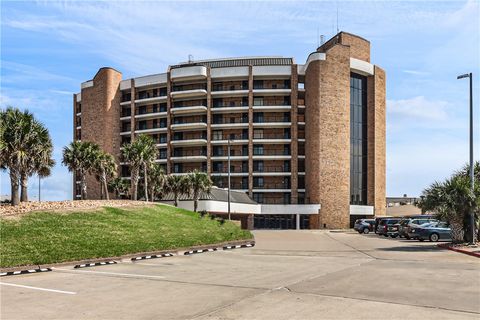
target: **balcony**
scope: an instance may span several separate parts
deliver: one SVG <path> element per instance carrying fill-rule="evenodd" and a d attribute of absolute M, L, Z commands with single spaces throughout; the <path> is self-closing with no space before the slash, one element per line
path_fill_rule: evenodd
<path fill-rule="evenodd" d="M 248 134 L 240 134 L 236 135 L 231 135 L 213 136 L 212 139 L 211 143 L 214 145 L 219 145 L 228 144 L 228 140 L 230 140 L 230 144 L 232 145 L 236 145 L 247 144 L 248 142 Z"/>
<path fill-rule="evenodd" d="M 160 124 L 151 126 L 142 126 L 136 128 L 135 133 L 139 134 L 142 133 L 149 133 L 166 132 L 167 130 L 167 129 L 165 122 L 164 124 Z"/>
<path fill-rule="evenodd" d="M 167 116 L 167 112 L 165 111 L 161 112 L 147 112 L 139 114 L 136 114 L 135 117 L 137 119 L 145 119 L 160 118 L 164 118 Z"/>
<path fill-rule="evenodd" d="M 237 104 L 233 105 L 213 105 L 212 108 L 212 113 L 234 112 L 247 112 L 249 107 L 248 104 Z"/>
<path fill-rule="evenodd" d="M 120 120 L 122 121 L 126 120 L 130 120 L 131 118 L 131 113 L 130 109 L 126 110 L 123 110 L 121 113 Z"/>
<path fill-rule="evenodd" d="M 289 127 L 291 126 L 290 117 L 282 116 L 255 117 L 254 115 L 253 123 L 254 127 L 263 127 L 276 128 Z"/>
<path fill-rule="evenodd" d="M 207 107 L 203 105 L 200 105 L 196 106 L 174 106 L 174 107 L 170 109 L 170 112 L 175 115 L 188 114 L 199 114 L 204 113 L 207 111 Z"/>
<path fill-rule="evenodd" d="M 273 85 L 269 87 L 267 87 L 260 83 L 256 84 L 254 80 L 254 84 L 253 93 L 255 95 L 267 96 L 278 95 L 290 95 L 291 91 L 290 85 Z"/>
<path fill-rule="evenodd" d="M 183 66 L 185 67 L 173 68 L 172 67 L 171 74 L 172 81 L 180 81 L 199 79 L 205 79 L 207 76 L 207 68 L 204 66 Z"/>
<path fill-rule="evenodd" d="M 139 95 L 138 99 L 135 100 L 135 104 L 138 105 L 142 105 L 149 104 L 153 103 L 166 102 L 167 98 L 167 96 L 165 92 L 159 92 L 155 95 L 149 93 L 141 95 Z"/>
<path fill-rule="evenodd" d="M 239 128 L 243 128 L 248 127 L 248 118 L 244 117 L 245 118 L 216 118 L 214 117 L 212 124 L 212 128 L 234 128 L 232 127 Z"/>
<path fill-rule="evenodd" d="M 206 119 L 204 118 L 200 118 L 196 119 L 192 119 L 189 121 L 175 121 L 175 119 L 173 124 L 171 124 L 171 129 L 177 131 L 199 130 L 205 130 L 207 127 Z"/>
<path fill-rule="evenodd" d="M 180 137 L 174 135 L 173 139 L 170 143 L 174 146 L 187 146 L 202 145 L 206 145 L 207 143 L 206 134 L 198 135 L 199 134 L 195 135 L 184 135 Z"/>
<path fill-rule="evenodd" d="M 280 166 L 271 166 L 269 167 L 258 167 L 253 169 L 253 176 L 290 176 L 291 174 L 291 169 L 290 167 Z"/>
<path fill-rule="evenodd" d="M 230 172 L 230 176 L 248 176 L 249 172 L 248 173 L 248 168 L 243 168 L 240 166 L 235 166 Z M 212 176 L 218 176 L 227 177 L 228 175 L 228 168 L 223 167 L 221 168 L 212 170 Z"/>
<path fill-rule="evenodd" d="M 255 143 L 270 144 L 287 144 L 291 142 L 291 136 L 288 134 L 260 134 L 256 135 L 254 134 L 253 138 L 253 142 Z"/>
<path fill-rule="evenodd" d="M 260 185 L 261 184 L 257 185 L 254 184 L 253 189 L 255 192 L 290 192 L 291 190 L 290 183 L 265 183 Z"/>
<path fill-rule="evenodd" d="M 228 87 L 214 87 L 212 91 L 211 92 L 212 97 L 230 97 L 247 96 L 249 92 L 248 87 L 247 88 L 243 87 L 237 87 L 234 89 L 232 89 Z"/>
<path fill-rule="evenodd" d="M 291 154 L 290 150 L 286 149 L 266 149 L 264 150 L 260 149 L 256 149 L 254 145 L 253 159 L 256 160 L 286 160 L 291 158 Z"/>
<path fill-rule="evenodd" d="M 172 98 L 188 98 L 200 96 L 206 96 L 207 92 L 206 88 L 206 84 L 195 84 L 191 85 L 183 85 L 173 86 L 172 91 L 170 94 Z"/>
<path fill-rule="evenodd" d="M 207 154 L 206 150 L 201 149 L 199 150 L 174 150 L 173 156 L 171 156 L 170 160 L 177 162 L 191 162 L 206 161 L 207 159 Z"/>

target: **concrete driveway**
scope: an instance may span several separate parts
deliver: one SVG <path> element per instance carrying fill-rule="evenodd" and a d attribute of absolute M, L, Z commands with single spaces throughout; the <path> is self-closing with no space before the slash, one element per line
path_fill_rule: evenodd
<path fill-rule="evenodd" d="M 71 267 L 56 268 L 53 272 L 5 277 L 1 279 L 1 319 L 252 319 L 480 319 L 480 259 L 437 248 L 434 244 L 380 237 L 373 234 L 363 235 L 353 232 L 301 231 L 254 231 L 257 245 L 251 249 L 241 249 L 124 263 L 75 270 Z"/>

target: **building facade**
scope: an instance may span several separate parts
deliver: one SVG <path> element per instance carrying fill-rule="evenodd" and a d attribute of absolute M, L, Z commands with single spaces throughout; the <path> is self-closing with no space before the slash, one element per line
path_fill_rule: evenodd
<path fill-rule="evenodd" d="M 164 168 L 166 173 L 183 174 L 196 169 L 206 172 L 218 187 L 227 188 L 227 152 L 229 142 L 231 150 L 231 189 L 245 192 L 258 203 L 286 208 L 293 204 L 297 211 L 304 203 L 311 211 L 311 204 L 318 204 L 321 209 L 317 212 L 299 212 L 309 216 L 309 228 L 346 228 L 354 216 L 385 215 L 385 71 L 370 63 L 370 44 L 367 40 L 345 32 L 340 32 L 309 55 L 305 64 L 296 64 L 292 58 L 274 57 L 253 57 L 196 61 L 170 66 L 167 72 L 130 79 L 122 79 L 122 74 L 111 68 L 101 68 L 92 80 L 82 83 L 80 93 L 74 95 L 74 139 L 97 142 L 104 150 L 113 154 L 119 162 L 119 175 L 129 178 L 128 165 L 120 162 L 121 145 L 131 141 L 140 134 L 152 135 L 159 149 L 158 161 Z M 87 179 L 89 197 L 100 198 L 100 188 L 93 176 Z M 79 198 L 80 191 L 74 178 L 74 198 Z"/>

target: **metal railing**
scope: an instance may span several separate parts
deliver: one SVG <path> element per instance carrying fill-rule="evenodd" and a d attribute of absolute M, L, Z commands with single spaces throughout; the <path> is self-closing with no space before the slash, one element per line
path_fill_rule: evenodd
<path fill-rule="evenodd" d="M 280 116 L 278 117 L 254 117 L 253 119 L 253 123 L 264 123 L 287 122 L 291 122 L 291 118 L 290 117 Z"/>
<path fill-rule="evenodd" d="M 172 157 L 181 157 L 198 156 L 206 156 L 207 154 L 206 150 L 174 150 Z"/>
<path fill-rule="evenodd" d="M 257 167 L 256 169 L 254 165 L 253 172 L 259 173 L 263 173 L 282 172 L 290 172 L 292 168 L 288 167 L 281 166 L 265 167 Z"/>

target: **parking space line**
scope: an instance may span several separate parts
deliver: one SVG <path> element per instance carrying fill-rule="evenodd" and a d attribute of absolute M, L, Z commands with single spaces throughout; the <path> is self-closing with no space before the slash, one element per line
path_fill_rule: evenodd
<path fill-rule="evenodd" d="M 57 268 L 54 267 L 53 270 L 66 271 L 70 273 L 85 273 L 100 274 L 111 275 L 124 276 L 136 278 L 150 278 L 165 279 L 165 277 L 163 276 L 146 275 L 138 274 L 123 273 L 109 272 L 100 271 L 86 270 L 79 270 L 77 269 L 73 270 L 69 269 Z"/>
<path fill-rule="evenodd" d="M 0 282 L 0 285 L 10 286 L 29 289 L 35 290 L 46 291 L 50 292 L 67 294 L 74 295 L 77 293 L 75 292 L 65 291 L 61 290 L 51 289 L 36 287 L 21 285 L 10 283 Z"/>

